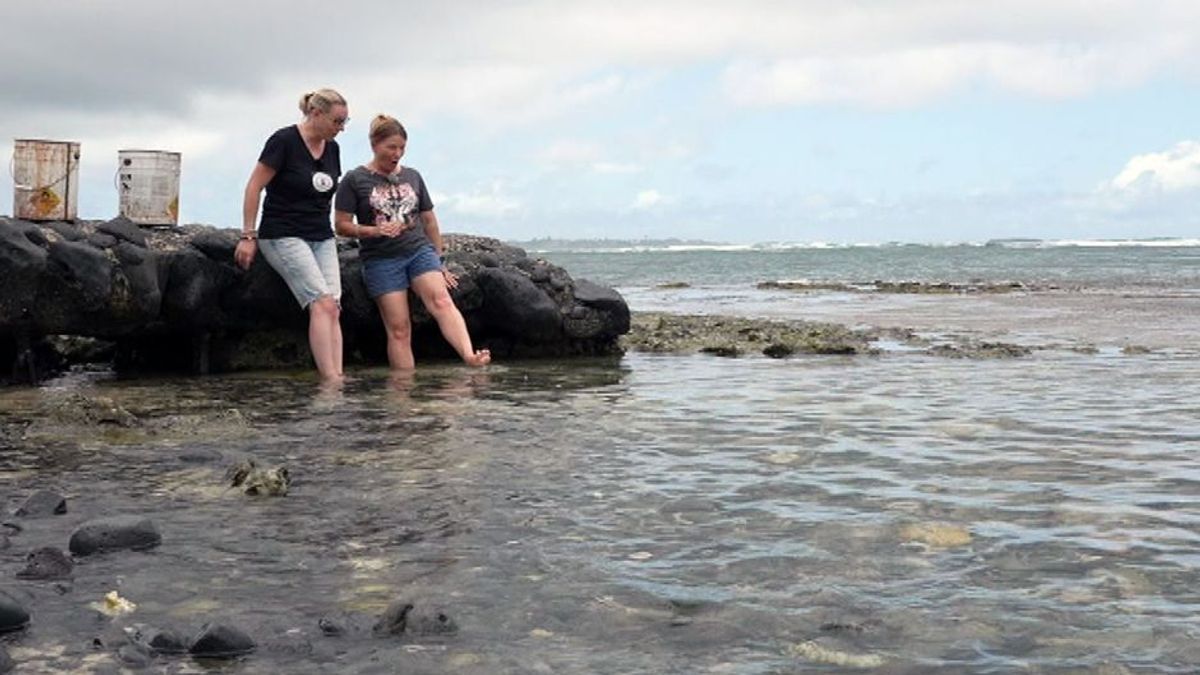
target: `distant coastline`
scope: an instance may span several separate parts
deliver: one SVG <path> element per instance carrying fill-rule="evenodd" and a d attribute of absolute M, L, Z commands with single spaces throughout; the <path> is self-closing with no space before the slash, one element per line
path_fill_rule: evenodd
<path fill-rule="evenodd" d="M 596 251 L 628 250 L 639 249 L 665 249 L 679 247 L 693 248 L 698 247 L 725 247 L 731 245 L 724 242 L 717 242 L 695 239 L 672 238 L 612 239 L 572 239 L 544 237 L 528 240 L 505 240 L 508 244 L 519 247 L 531 252 Z"/>
<path fill-rule="evenodd" d="M 1200 247 L 1200 238 L 1084 239 L 1005 238 L 976 241 L 918 242 L 838 242 L 816 241 L 741 243 L 720 242 L 696 239 L 672 238 L 616 239 L 569 239 L 545 237 L 526 240 L 505 240 L 505 243 L 522 248 L 531 253 L 558 253 L 577 252 L 582 253 L 676 251 L 769 251 L 871 248 L 977 248 L 1040 249 L 1071 248 L 1189 248 Z"/>

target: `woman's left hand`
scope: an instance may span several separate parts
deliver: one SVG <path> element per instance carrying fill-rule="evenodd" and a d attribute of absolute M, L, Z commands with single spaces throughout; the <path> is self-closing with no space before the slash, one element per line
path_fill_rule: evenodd
<path fill-rule="evenodd" d="M 447 287 L 451 289 L 458 287 L 458 277 L 444 265 L 441 270 Z"/>

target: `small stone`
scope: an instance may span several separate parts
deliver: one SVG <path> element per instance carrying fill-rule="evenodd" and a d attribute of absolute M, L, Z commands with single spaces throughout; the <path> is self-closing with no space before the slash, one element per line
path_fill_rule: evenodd
<path fill-rule="evenodd" d="M 255 496 L 283 496 L 287 494 L 290 483 L 290 476 L 288 470 L 284 467 L 268 468 L 258 466 L 254 460 L 248 459 L 238 463 L 228 469 L 225 476 L 230 482 L 231 487 L 240 487 L 245 494 Z"/>
<path fill-rule="evenodd" d="M 782 343 L 772 343 L 763 349 L 763 354 L 771 358 L 781 359 L 791 355 L 795 352 L 793 347 Z"/>
<path fill-rule="evenodd" d="M 23 504 L 15 510 L 14 515 L 24 517 L 39 517 L 64 514 L 68 511 L 65 496 L 51 490 L 42 489 L 35 492 L 27 498 Z"/>
<path fill-rule="evenodd" d="M 183 638 L 173 631 L 167 630 L 151 630 L 148 638 L 145 642 L 146 646 L 157 653 L 166 654 L 178 654 L 187 652 L 188 648 L 184 642 Z"/>
<path fill-rule="evenodd" d="M 554 634 L 553 632 L 545 629 L 539 628 L 535 628 L 530 631 L 530 636 L 536 638 L 543 639 L 552 637 Z"/>
<path fill-rule="evenodd" d="M 72 534 L 69 544 L 69 550 L 76 555 L 84 556 L 96 553 L 120 550 L 142 550 L 152 548 L 161 543 L 161 536 L 153 522 L 142 516 L 119 516 L 92 520 L 83 524 Z"/>
<path fill-rule="evenodd" d="M 21 579 L 36 580 L 49 580 L 69 578 L 73 571 L 73 561 L 64 552 L 54 547 L 43 547 L 29 553 L 27 559 L 25 568 L 18 572 L 16 576 Z"/>
<path fill-rule="evenodd" d="M 405 632 L 410 634 L 423 636 L 455 633 L 459 630 L 456 622 L 443 610 L 436 608 L 426 608 L 422 606 L 417 606 L 408 612 Z"/>
<path fill-rule="evenodd" d="M 403 600 L 399 600 L 392 603 L 388 606 L 373 627 L 373 632 L 377 635 L 400 635 L 404 633 L 407 623 L 407 615 L 415 606 L 411 603 Z"/>
<path fill-rule="evenodd" d="M 345 631 L 343 627 L 329 618 L 321 618 L 318 622 L 318 627 L 325 636 L 335 637 L 343 635 Z"/>
<path fill-rule="evenodd" d="M 256 644 L 252 638 L 242 631 L 234 627 L 222 624 L 205 623 L 187 651 L 193 656 L 203 658 L 230 658 L 247 654 L 255 650 Z"/>
<path fill-rule="evenodd" d="M 6 593 L 0 592 L 0 633 L 5 633 L 23 629 L 30 623 L 30 616 L 27 610 L 18 602 Z"/>
<path fill-rule="evenodd" d="M 150 656 L 145 653 L 136 646 L 127 644 L 117 649 L 116 655 L 123 665 L 137 669 L 143 668 L 149 665 L 151 660 Z"/>

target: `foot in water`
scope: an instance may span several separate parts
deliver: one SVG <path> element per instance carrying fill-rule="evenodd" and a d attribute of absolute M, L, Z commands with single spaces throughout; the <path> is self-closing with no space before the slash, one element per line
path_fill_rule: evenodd
<path fill-rule="evenodd" d="M 487 365 L 491 360 L 490 350 L 486 349 L 482 349 L 474 352 L 474 353 L 464 357 L 463 359 L 466 364 L 477 367 Z"/>

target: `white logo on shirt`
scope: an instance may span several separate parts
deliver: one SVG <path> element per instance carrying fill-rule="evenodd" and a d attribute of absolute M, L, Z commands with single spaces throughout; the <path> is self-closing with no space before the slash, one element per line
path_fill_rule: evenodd
<path fill-rule="evenodd" d="M 312 175 L 312 184 L 315 190 L 322 193 L 327 192 L 333 188 L 334 182 L 331 176 L 326 173 L 317 171 Z"/>

